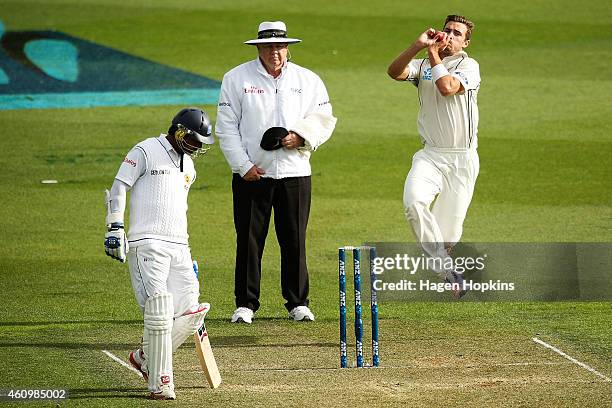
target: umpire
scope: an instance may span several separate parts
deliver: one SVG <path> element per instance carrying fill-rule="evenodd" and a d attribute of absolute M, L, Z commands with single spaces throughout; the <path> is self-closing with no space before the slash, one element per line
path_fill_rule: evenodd
<path fill-rule="evenodd" d="M 232 184 L 234 221 L 237 238 L 235 274 L 235 291 L 236 309 L 230 321 L 238 323 L 250 323 L 259 307 L 261 268 L 261 261 L 271 215 L 273 209 L 276 233 L 281 252 L 281 280 L 282 292 L 290 318 L 299 321 L 313 321 L 314 316 L 308 307 L 309 280 L 306 259 L 306 233 L 311 201 L 311 177 L 310 154 L 331 137 L 336 122 L 325 86 L 319 77 L 311 71 L 288 61 L 288 45 L 302 40 L 287 37 L 286 23 L 278 21 L 260 23 L 257 38 L 244 43 L 258 47 L 258 57 L 236 67 L 225 74 L 222 83 L 215 131 L 226 159 L 233 172 Z"/>

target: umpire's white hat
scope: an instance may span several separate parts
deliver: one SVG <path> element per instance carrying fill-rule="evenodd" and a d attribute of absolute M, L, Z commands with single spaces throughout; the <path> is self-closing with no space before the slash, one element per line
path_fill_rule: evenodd
<path fill-rule="evenodd" d="M 301 39 L 289 38 L 287 36 L 287 31 L 285 23 L 281 21 L 270 22 L 266 21 L 260 24 L 258 30 L 258 35 L 257 39 L 245 41 L 245 44 L 252 45 L 268 43 L 281 43 L 292 44 L 301 42 Z"/>

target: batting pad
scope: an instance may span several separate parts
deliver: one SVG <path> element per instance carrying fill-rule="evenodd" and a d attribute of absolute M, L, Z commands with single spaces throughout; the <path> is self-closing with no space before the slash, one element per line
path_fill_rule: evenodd
<path fill-rule="evenodd" d="M 189 336 L 193 335 L 202 324 L 207 313 L 210 309 L 210 304 L 206 303 L 203 303 L 198 306 L 196 310 L 181 316 L 175 319 L 174 322 L 171 335 L 172 339 L 172 351 L 175 352 L 185 341 Z"/>
<path fill-rule="evenodd" d="M 159 392 L 162 385 L 169 385 L 170 389 L 174 389 L 173 382 L 172 357 L 172 338 L 171 334 L 173 325 L 173 299 L 172 294 L 166 293 L 161 294 L 157 294 L 147 299 L 145 303 L 144 320 L 144 342 L 148 342 L 148 353 L 149 391 L 154 392 Z"/>

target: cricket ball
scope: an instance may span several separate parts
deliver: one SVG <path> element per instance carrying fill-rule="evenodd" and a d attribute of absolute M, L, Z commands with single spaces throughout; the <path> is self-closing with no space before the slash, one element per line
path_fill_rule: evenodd
<path fill-rule="evenodd" d="M 434 37 L 435 42 L 439 42 L 443 41 L 443 40 L 445 36 L 444 32 L 437 32 Z"/>

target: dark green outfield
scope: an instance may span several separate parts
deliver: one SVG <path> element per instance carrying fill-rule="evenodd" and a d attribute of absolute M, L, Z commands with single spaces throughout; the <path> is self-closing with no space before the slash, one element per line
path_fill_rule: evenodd
<path fill-rule="evenodd" d="M 531 341 L 536 336 L 612 378 L 611 303 L 381 303 L 381 370 L 337 370 L 337 246 L 368 241 L 413 241 L 403 215 L 402 190 L 412 155 L 420 146 L 415 126 L 418 101 L 412 85 L 393 82 L 385 73 L 389 62 L 421 32 L 454 11 L 473 18 L 477 26 L 468 53 L 479 61 L 483 80 L 479 97 L 481 171 L 462 239 L 474 242 L 612 242 L 611 119 L 612 10 L 600 2 L 481 1 L 428 4 L 400 2 L 258 1 L 0 1 L 0 17 L 7 30 L 55 30 L 217 80 L 230 68 L 255 56 L 254 49 L 243 45 L 263 19 L 285 19 L 291 35 L 305 40 L 291 48 L 294 62 L 314 69 L 325 80 L 339 123 L 332 139 L 313 155 L 313 203 L 309 233 L 309 266 L 311 273 L 311 304 L 318 320 L 310 325 L 287 322 L 279 287 L 278 247 L 272 232 L 263 263 L 262 306 L 252 327 L 227 324 L 233 308 L 234 235 L 231 208 L 230 173 L 218 147 L 197 163 L 198 179 L 190 195 L 189 221 L 193 256 L 200 261 L 202 300 L 212 304 L 208 327 L 224 382 L 215 392 L 204 388 L 191 344 L 180 349 L 176 357 L 177 405 L 194 406 L 406 406 L 612 406 L 612 384 Z M 109 187 L 124 154 L 138 141 L 164 131 L 178 106 L 0 111 L 1 135 L 0 177 L 2 234 L 0 249 L 0 367 L 0 388 L 70 388 L 69 406 L 146 406 L 143 381 L 102 353 L 106 349 L 122 358 L 137 345 L 142 321 L 130 288 L 127 267 L 104 256 L 104 189 Z M 58 179 L 58 185 L 42 185 L 41 179 Z M 204 106 L 214 118 L 215 106 Z"/>

